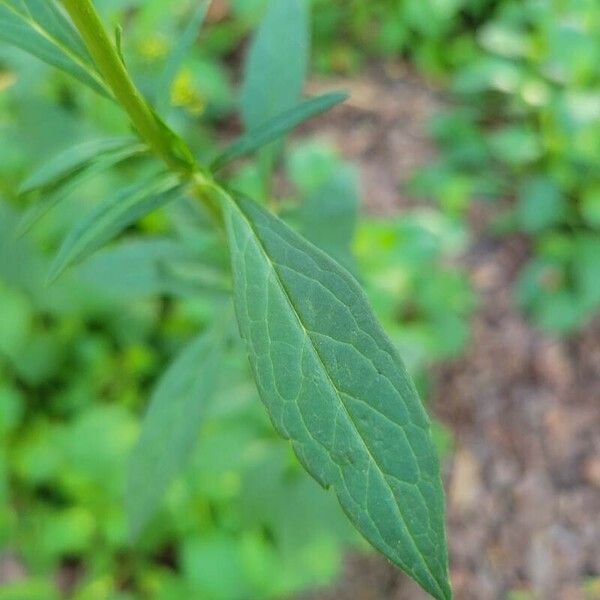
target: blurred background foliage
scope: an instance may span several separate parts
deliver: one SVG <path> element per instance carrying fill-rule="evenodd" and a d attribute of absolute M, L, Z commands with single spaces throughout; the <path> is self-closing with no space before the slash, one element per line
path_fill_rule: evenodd
<path fill-rule="evenodd" d="M 0 600 L 46 600 L 66 595 L 77 600 L 280 598 L 334 581 L 344 549 L 361 547 L 333 498 L 303 474 L 287 445 L 275 436 L 255 393 L 242 350 L 232 334 L 223 361 L 220 385 L 187 471 L 169 491 L 162 510 L 137 546 L 128 543 L 122 504 L 125 466 L 147 397 L 157 377 L 191 335 L 221 317 L 228 274 L 224 249 L 208 230 L 202 239 L 190 239 L 189 220 L 197 217 L 185 201 L 146 217 L 117 247 L 110 246 L 48 288 L 44 284 L 50 256 L 84 204 L 91 207 L 110 191 L 137 178 L 145 165 L 134 159 L 111 171 L 86 177 L 84 198 L 80 190 L 21 239 L 13 234 L 25 205 L 17 190 L 30 170 L 72 143 L 127 130 L 122 115 L 106 101 L 19 51 L 0 44 L 0 547 L 18 558 L 19 578 L 0 587 Z M 469 211 L 475 201 L 494 203 L 493 232 L 499 236 L 519 231 L 530 243 L 530 257 L 515 281 L 514 296 L 527 315 L 542 328 L 566 334 L 585 325 L 600 303 L 600 3 L 595 0 L 312 0 L 313 71 L 352 77 L 374 61 L 403 58 L 443 90 L 450 102 L 429 124 L 439 154 L 412 177 L 411 191 L 431 201 L 407 213 L 382 219 L 358 214 L 357 171 L 323 140 L 295 138 L 287 147 L 279 171 L 286 183 L 280 213 L 359 276 L 378 314 L 427 397 L 427 369 L 434 361 L 459 355 L 469 337 L 469 316 L 476 302 L 458 258 L 469 248 Z M 207 23 L 169 91 L 172 105 L 168 118 L 202 158 L 212 158 L 238 104 L 237 84 L 245 42 L 266 4 L 265 0 L 214 1 Z M 193 3 L 184 1 L 97 0 L 108 23 L 124 23 L 123 52 L 145 94 L 155 99 L 157 74 Z M 274 195 L 260 161 L 246 161 L 230 182 L 272 203 Z M 436 424 L 436 440 L 442 455 L 453 447 L 451 433 Z M 206 257 L 202 269 L 189 269 L 190 252 Z"/>

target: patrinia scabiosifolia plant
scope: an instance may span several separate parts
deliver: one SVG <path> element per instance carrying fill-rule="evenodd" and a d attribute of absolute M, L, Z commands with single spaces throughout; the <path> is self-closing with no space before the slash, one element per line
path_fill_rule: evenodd
<path fill-rule="evenodd" d="M 137 136 L 98 140 L 60 154 L 23 182 L 23 193 L 39 191 L 40 198 L 25 215 L 21 229 L 23 233 L 87 176 L 138 155 L 149 155 L 157 162 L 146 177 L 110 197 L 82 218 L 65 237 L 52 266 L 49 279 L 55 280 L 68 267 L 85 258 L 149 212 L 185 195 L 196 202 L 212 219 L 214 229 L 226 237 L 230 257 L 235 310 L 258 390 L 277 431 L 290 441 L 300 462 L 325 488 L 332 488 L 352 523 L 371 544 L 439 600 L 451 598 L 447 566 L 443 491 L 427 415 L 398 354 L 371 311 L 361 287 L 348 271 L 256 201 L 226 187 L 218 176 L 223 166 L 240 156 L 259 150 L 261 164 L 272 163 L 278 151 L 277 140 L 299 123 L 345 99 L 341 92 L 300 99 L 307 58 L 307 13 L 302 0 L 272 0 L 252 44 L 246 62 L 241 104 L 246 132 L 207 165 L 199 164 L 184 141 L 163 120 L 133 84 L 121 51 L 120 32 L 111 40 L 90 0 L 0 0 L 0 37 L 73 76 L 126 111 Z M 184 463 L 203 416 L 202 403 L 211 392 L 224 335 L 217 326 L 195 340 L 170 367 L 155 390 L 131 462 L 127 507 L 133 533 L 139 533 L 159 504 L 163 492 Z M 200 3 L 166 62 L 154 106 L 168 107 L 168 89 L 206 13 L 208 3 Z"/>

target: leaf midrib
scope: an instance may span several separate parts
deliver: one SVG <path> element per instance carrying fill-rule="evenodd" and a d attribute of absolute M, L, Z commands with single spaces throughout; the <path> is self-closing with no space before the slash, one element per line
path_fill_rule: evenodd
<path fill-rule="evenodd" d="M 419 548 L 408 526 L 399 504 L 385 474 L 374 457 L 361 432 L 342 399 L 342 394 L 333 381 L 325 363 L 316 346 L 310 331 L 305 326 L 276 267 L 276 263 L 272 261 L 258 232 L 248 217 L 231 196 L 227 194 L 228 200 L 234 205 L 253 233 L 264 256 L 275 276 L 277 282 L 306 338 L 310 341 L 309 345 L 312 349 L 340 403 L 349 420 L 352 424 L 370 460 L 381 474 L 383 480 L 394 501 L 394 505 L 411 542 L 417 552 L 422 558 L 428 572 L 442 598 L 446 598 L 446 594 L 440 586 L 425 555 Z"/>

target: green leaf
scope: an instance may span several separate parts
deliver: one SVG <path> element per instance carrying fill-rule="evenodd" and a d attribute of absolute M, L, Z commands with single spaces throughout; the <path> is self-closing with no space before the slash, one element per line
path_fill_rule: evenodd
<path fill-rule="evenodd" d="M 91 67 L 93 67 L 93 62 L 81 38 L 76 30 L 53 0 L 22 0 L 33 20 L 38 24 L 42 26 L 47 33 L 59 42 Z M 13 1 L 8 0 L 8 4 L 19 4 Z"/>
<path fill-rule="evenodd" d="M 120 243 L 101 250 L 82 263 L 77 270 L 77 280 L 89 285 L 112 300 L 129 301 L 133 299 L 155 296 L 159 294 L 171 294 L 175 292 L 173 282 L 163 275 L 165 267 L 174 262 L 190 258 L 190 252 L 181 244 L 171 239 L 144 235 L 142 238 L 132 237 Z"/>
<path fill-rule="evenodd" d="M 216 171 L 225 163 L 256 150 L 261 147 L 281 137 L 301 123 L 310 118 L 331 108 L 347 98 L 347 94 L 343 92 L 334 92 L 315 97 L 306 99 L 292 108 L 281 113 L 249 131 L 238 139 L 213 161 L 211 168 Z"/>
<path fill-rule="evenodd" d="M 299 210 L 299 228 L 304 237 L 328 254 L 349 270 L 353 271 L 355 266 L 351 251 L 351 245 L 356 226 L 359 205 L 357 176 L 355 170 L 349 166 L 341 165 L 334 174 L 302 201 Z"/>
<path fill-rule="evenodd" d="M 135 144 L 100 157 L 93 162 L 83 164 L 81 168 L 74 171 L 61 180 L 57 186 L 44 191 L 41 199 L 36 201 L 26 210 L 17 227 L 16 234 L 21 236 L 28 232 L 37 222 L 51 210 L 70 197 L 83 183 L 96 175 L 105 171 L 122 162 L 147 151 L 147 147 L 142 144 Z"/>
<path fill-rule="evenodd" d="M 55 185 L 86 166 L 92 161 L 104 155 L 121 150 L 126 147 L 136 147 L 140 144 L 134 138 L 121 136 L 119 137 L 104 138 L 85 142 L 69 148 L 62 152 L 33 172 L 22 182 L 19 193 L 24 194 L 34 190 Z"/>
<path fill-rule="evenodd" d="M 81 41 L 69 23 L 52 2 L 39 0 L 31 0 L 24 3 L 11 0 L 0 0 L 0 40 L 16 46 L 43 61 L 69 74 L 107 98 L 112 98 L 112 95 L 90 61 Z"/>
<path fill-rule="evenodd" d="M 244 78 L 241 95 L 241 106 L 243 119 L 247 129 L 251 130 L 297 104 L 300 97 L 307 69 L 309 40 L 309 30 L 307 9 L 304 0 L 271 0 L 267 10 L 252 41 L 244 68 Z"/>
<path fill-rule="evenodd" d="M 202 24 L 207 13 L 210 2 L 207 0 L 201 0 L 198 5 L 189 18 L 188 24 L 184 29 L 167 57 L 164 68 L 157 85 L 158 93 L 156 103 L 158 112 L 161 113 L 166 111 L 168 107 L 171 87 L 174 79 L 184 60 L 186 55 L 193 44 L 198 35 L 198 31 Z"/>
<path fill-rule="evenodd" d="M 545 176 L 539 176 L 526 180 L 520 187 L 518 194 L 518 201 L 516 209 L 516 213 L 519 223 L 524 230 L 531 233 L 535 233 L 559 223 L 566 215 L 567 205 L 559 187 L 553 179 Z"/>
<path fill-rule="evenodd" d="M 368 541 L 439 600 L 452 598 L 448 577 L 444 519 L 444 501 L 437 456 L 432 440 L 429 419 L 399 356 L 372 313 L 365 296 L 355 279 L 335 262 L 250 199 L 223 195 L 222 203 L 230 245 L 237 316 L 260 394 L 278 431 L 290 441 L 301 463 L 324 487 L 332 487 L 349 518 Z"/>
<path fill-rule="evenodd" d="M 98 205 L 95 209 L 76 224 L 66 237 L 51 266 L 48 278 L 49 283 L 55 281 L 66 268 L 88 256 L 140 218 L 155 209 L 175 199 L 182 192 L 177 176 L 163 176 L 148 181 L 144 181 L 121 190 L 112 197 Z"/>
<path fill-rule="evenodd" d="M 126 508 L 132 537 L 137 537 L 147 524 L 158 507 L 168 486 L 183 468 L 197 438 L 205 412 L 206 401 L 214 391 L 222 350 L 222 334 L 213 331 L 202 334 L 181 352 L 163 375 L 152 394 L 139 438 L 131 456 L 127 483 Z"/>

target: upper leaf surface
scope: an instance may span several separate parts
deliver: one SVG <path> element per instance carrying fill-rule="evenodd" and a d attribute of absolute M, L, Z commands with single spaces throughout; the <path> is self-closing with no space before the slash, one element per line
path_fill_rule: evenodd
<path fill-rule="evenodd" d="M 359 531 L 377 548 L 439 600 L 451 599 L 447 570 L 447 555 L 444 526 L 444 503 L 437 456 L 431 438 L 429 420 L 412 383 L 396 351 L 374 317 L 365 297 L 356 280 L 335 262 L 250 199 L 224 197 L 223 205 L 231 251 L 237 316 L 261 397 L 277 430 L 291 441 L 299 460 L 318 481 L 334 488 L 340 503 Z"/>
<path fill-rule="evenodd" d="M 295 105 L 300 97 L 307 69 L 309 40 L 308 15 L 304 0 L 271 0 L 267 10 L 252 41 L 245 65 L 241 100 L 242 116 L 247 129 L 253 129 Z"/>
<path fill-rule="evenodd" d="M 311 117 L 327 110 L 346 99 L 348 94 L 341 92 L 334 92 L 304 100 L 292 108 L 281 113 L 243 135 L 227 148 L 211 165 L 212 169 L 217 169 L 225 163 L 229 161 L 249 153 L 282 136 L 295 127 Z"/>

